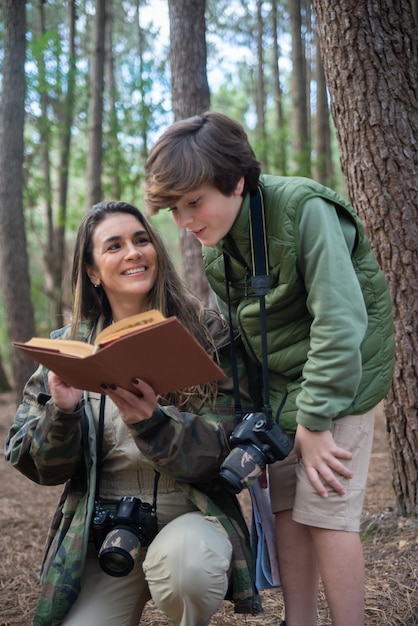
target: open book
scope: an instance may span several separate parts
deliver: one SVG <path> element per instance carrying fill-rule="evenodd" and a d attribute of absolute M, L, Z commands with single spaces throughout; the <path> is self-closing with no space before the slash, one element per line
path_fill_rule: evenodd
<path fill-rule="evenodd" d="M 198 342 L 176 317 L 165 318 L 158 310 L 151 310 L 122 320 L 104 329 L 96 338 L 94 345 L 79 341 L 35 337 L 25 343 L 13 342 L 14 346 L 25 352 L 31 357 L 60 376 L 64 382 L 77 388 L 101 393 L 101 384 L 113 384 L 131 391 L 136 389 L 131 382 L 132 378 L 142 379 L 152 386 L 156 393 L 160 394 L 224 378 L 224 373 Z"/>

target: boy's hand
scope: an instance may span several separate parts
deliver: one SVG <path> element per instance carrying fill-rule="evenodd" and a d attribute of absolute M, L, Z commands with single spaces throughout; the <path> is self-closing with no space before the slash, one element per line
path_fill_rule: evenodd
<path fill-rule="evenodd" d="M 311 432 L 301 425 L 298 425 L 295 440 L 295 449 L 297 454 L 303 461 L 309 480 L 320 496 L 325 498 L 329 496 L 326 484 L 342 496 L 347 492 L 345 488 L 337 479 L 336 474 L 348 479 L 352 478 L 352 473 L 340 460 L 349 460 L 353 457 L 350 452 L 338 446 L 335 442 L 332 436 L 331 431 Z"/>

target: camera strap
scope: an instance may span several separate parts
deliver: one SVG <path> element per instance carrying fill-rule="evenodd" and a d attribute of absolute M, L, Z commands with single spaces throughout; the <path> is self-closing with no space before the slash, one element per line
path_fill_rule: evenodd
<path fill-rule="evenodd" d="M 262 359 L 263 393 L 263 411 L 268 418 L 272 418 L 272 411 L 269 400 L 267 336 L 265 297 L 271 286 L 271 278 L 269 274 L 264 200 L 259 186 L 256 191 L 250 194 L 250 209 L 249 214 L 251 257 L 252 264 L 251 275 L 251 284 L 255 293 L 260 299 L 260 316 Z M 228 304 L 232 362 L 232 372 L 234 384 L 234 397 L 237 415 L 242 416 L 242 412 L 239 394 L 238 376 L 236 358 L 230 294 L 230 283 L 231 279 L 230 258 L 224 252 L 225 280 Z"/>
<path fill-rule="evenodd" d="M 95 497 L 96 503 L 99 499 L 99 492 L 101 469 L 102 465 L 103 445 L 104 423 L 105 406 L 106 398 L 106 394 L 101 394 L 99 412 L 98 429 L 97 433 L 96 448 L 96 478 L 95 493 Z"/>

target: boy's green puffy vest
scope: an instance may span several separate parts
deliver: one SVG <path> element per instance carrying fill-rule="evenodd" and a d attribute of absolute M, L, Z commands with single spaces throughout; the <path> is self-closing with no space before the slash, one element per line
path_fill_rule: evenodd
<path fill-rule="evenodd" d="M 307 178 L 261 176 L 260 183 L 265 205 L 269 263 L 272 287 L 266 297 L 271 405 L 275 413 L 286 394 L 286 401 L 280 417 L 280 424 L 290 432 L 296 430 L 296 400 L 302 380 L 302 368 L 306 361 L 309 347 L 309 331 L 312 320 L 306 306 L 306 292 L 302 277 L 298 270 L 298 226 L 303 204 L 312 197 L 321 197 L 350 216 L 357 230 L 357 244 L 351 259 L 362 290 L 368 313 L 369 324 L 362 346 L 363 375 L 357 395 L 351 406 L 340 415 L 365 412 L 377 404 L 386 394 L 390 387 L 393 373 L 394 349 L 391 302 L 385 278 L 379 267 L 361 222 L 352 207 L 333 191 Z M 223 256 L 224 249 L 230 254 L 232 281 L 230 292 L 236 326 L 240 329 L 247 352 L 256 362 L 261 363 L 260 310 L 258 298 L 252 290 L 247 270 L 236 257 L 236 246 L 248 266 L 252 267 L 249 232 L 249 196 L 244 198 L 240 214 L 226 238 L 213 247 L 203 249 L 204 262 L 210 285 L 223 303 L 227 302 Z"/>

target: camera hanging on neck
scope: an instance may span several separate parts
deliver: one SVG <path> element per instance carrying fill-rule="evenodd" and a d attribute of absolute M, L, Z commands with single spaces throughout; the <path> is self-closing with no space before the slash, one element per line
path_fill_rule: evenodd
<path fill-rule="evenodd" d="M 267 464 L 286 458 L 293 448 L 293 441 L 273 418 L 269 398 L 268 363 L 265 297 L 271 287 L 271 280 L 269 275 L 265 218 L 263 198 L 259 188 L 256 193 L 250 196 L 250 237 L 252 261 L 252 288 L 260 300 L 260 316 L 262 352 L 263 398 L 263 412 L 248 413 L 243 417 L 239 389 L 239 380 L 234 338 L 233 322 L 229 286 L 231 276 L 229 255 L 224 254 L 226 288 L 228 303 L 235 409 L 235 413 L 239 421 L 229 438 L 232 449 L 221 465 L 219 477 L 226 489 L 237 495 L 244 487 L 249 488 L 262 473 Z M 249 269 L 243 258 L 239 255 L 247 270 Z"/>

